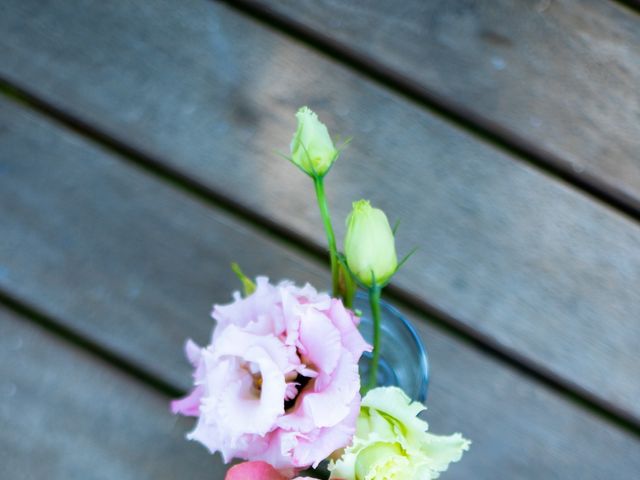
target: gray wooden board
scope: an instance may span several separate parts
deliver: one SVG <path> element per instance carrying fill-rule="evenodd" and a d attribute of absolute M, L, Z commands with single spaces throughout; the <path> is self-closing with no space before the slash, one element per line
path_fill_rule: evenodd
<path fill-rule="evenodd" d="M 187 420 L 177 420 L 168 412 L 168 399 L 147 388 L 93 356 L 51 335 L 0 307 L 0 478 L 15 480 L 40 479 L 94 479 L 149 480 L 186 478 L 203 479 L 223 479 L 224 470 L 218 457 L 212 457 L 203 449 L 184 441 L 184 432 L 188 425 Z"/>
<path fill-rule="evenodd" d="M 205 342 L 213 325 L 208 316 L 211 302 L 228 302 L 235 281 L 228 269 L 229 260 L 238 260 L 249 274 L 265 273 L 275 279 L 284 277 L 326 286 L 329 272 L 282 245 L 268 239 L 221 212 L 152 177 L 17 105 L 0 99 L 0 230 L 3 234 L 0 244 L 0 287 L 64 322 L 66 326 L 101 344 L 153 374 L 183 388 L 189 387 L 190 369 L 181 350 L 185 337 Z M 475 441 L 465 461 L 452 468 L 448 478 L 550 478 L 627 478 L 640 468 L 640 441 L 510 368 L 432 327 L 428 321 L 413 319 L 428 347 L 432 369 L 429 418 L 434 432 L 462 431 Z"/>
<path fill-rule="evenodd" d="M 417 0 L 394 2 L 364 0 L 344 2 L 339 0 L 259 0 L 264 4 L 317 30 L 417 81 L 429 89 L 482 115 L 570 162 L 576 173 L 588 172 L 600 177 L 640 201 L 640 16 L 613 1 L 593 0 L 501 0 L 488 2 Z"/>
<path fill-rule="evenodd" d="M 640 416 L 637 345 L 640 341 L 640 231 L 636 225 L 569 188 L 483 144 L 395 96 L 285 38 L 211 2 L 192 0 L 181 2 L 95 2 L 77 3 L 22 1 L 9 4 L 0 18 L 0 45 L 4 51 L 0 71 L 66 109 L 199 179 L 239 202 L 322 244 L 324 240 L 308 180 L 273 152 L 285 149 L 294 129 L 293 110 L 308 102 L 336 132 L 355 135 L 354 141 L 328 178 L 328 191 L 339 237 L 351 201 L 365 196 L 387 210 L 392 220 L 403 219 L 399 235 L 401 253 L 417 245 L 421 249 L 397 277 L 397 284 L 591 392 Z M 220 239 L 220 250 L 213 250 L 212 238 L 202 238 L 197 247 L 221 260 L 229 258 L 228 245 Z M 157 244 L 173 250 L 158 236 Z M 186 250 L 177 255 L 197 255 Z"/>

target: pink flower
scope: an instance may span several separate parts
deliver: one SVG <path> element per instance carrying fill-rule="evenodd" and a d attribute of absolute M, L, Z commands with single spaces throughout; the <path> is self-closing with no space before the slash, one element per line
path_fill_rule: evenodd
<path fill-rule="evenodd" d="M 299 288 L 286 281 L 274 287 L 265 277 L 258 277 L 256 292 L 243 300 L 237 292 L 233 303 L 214 307 L 212 315 L 217 322 L 210 345 L 202 349 L 189 340 L 185 353 L 194 367 L 194 389 L 186 398 L 172 402 L 173 412 L 198 417 L 197 426 L 187 437 L 202 442 L 211 452 L 220 451 L 226 463 L 233 458 L 266 461 L 287 475 L 298 469 L 316 465 L 333 452 L 349 444 L 353 436 L 360 405 L 358 361 L 363 352 L 371 350 L 357 329 L 358 318 L 339 301 L 319 292 L 309 285 Z"/>
<path fill-rule="evenodd" d="M 225 476 L 225 480 L 288 480 L 287 477 L 281 474 L 274 468 L 266 462 L 258 461 L 254 461 L 250 462 L 246 462 L 236 465 L 230 469 Z M 297 477 L 293 480 L 316 480 L 310 477 Z"/>

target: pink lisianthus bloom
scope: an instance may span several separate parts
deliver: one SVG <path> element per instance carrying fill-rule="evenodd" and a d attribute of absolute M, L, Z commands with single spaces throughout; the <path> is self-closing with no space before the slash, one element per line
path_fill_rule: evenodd
<path fill-rule="evenodd" d="M 252 461 L 250 462 L 246 462 L 236 465 L 230 469 L 225 476 L 225 480 L 288 480 L 288 477 L 284 476 L 268 463 L 260 461 Z M 297 477 L 293 480 L 316 480 L 310 477 Z"/>
<path fill-rule="evenodd" d="M 358 362 L 363 352 L 372 350 L 357 329 L 359 319 L 338 300 L 317 291 L 309 285 L 299 288 L 287 281 L 273 286 L 265 277 L 258 277 L 255 293 L 245 298 L 236 293 L 232 304 L 214 306 L 212 316 L 217 322 L 210 345 L 202 349 L 189 340 L 186 344 L 186 355 L 194 367 L 194 390 L 185 398 L 172 402 L 172 412 L 199 417 L 196 426 L 187 438 L 202 442 L 211 452 L 220 451 L 226 463 L 234 458 L 265 461 L 286 475 L 309 466 L 315 466 L 333 452 L 348 445 L 353 437 L 360 406 Z"/>

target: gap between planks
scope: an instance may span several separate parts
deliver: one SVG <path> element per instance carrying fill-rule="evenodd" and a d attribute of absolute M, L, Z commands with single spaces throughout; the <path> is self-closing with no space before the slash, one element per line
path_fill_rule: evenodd
<path fill-rule="evenodd" d="M 634 12 L 638 14 L 640 14 L 640 0 L 612 0 L 613 2 L 627 7 Z"/>
<path fill-rule="evenodd" d="M 500 124 L 457 103 L 449 100 L 414 80 L 379 61 L 340 42 L 294 19 L 276 12 L 268 7 L 251 0 L 213 0 L 250 17 L 312 48 L 339 63 L 362 74 L 370 80 L 423 107 L 483 141 L 578 189 L 598 201 L 606 204 L 636 221 L 640 221 L 640 201 L 614 184 L 586 171 L 580 173 L 574 169 L 569 161 L 554 153 L 537 145 Z M 640 0 L 616 0 L 635 11 L 640 12 Z"/>
<path fill-rule="evenodd" d="M 34 110 L 115 154 L 120 159 L 139 168 L 180 190 L 226 212 L 240 222 L 248 223 L 265 235 L 301 254 L 310 257 L 327 269 L 327 253 L 323 247 L 305 237 L 250 209 L 190 176 L 139 149 L 130 146 L 113 136 L 70 114 L 0 76 L 0 90 L 5 96 Z M 514 349 L 505 346 L 489 336 L 478 331 L 427 301 L 390 284 L 386 296 L 405 308 L 423 317 L 428 316 L 434 325 L 468 345 L 504 363 L 524 375 L 537 381 L 568 399 L 575 404 L 640 437 L 640 418 L 603 398 L 591 393 L 579 385 L 557 374 Z M 119 357 L 98 344 L 87 339 L 23 301 L 0 289 L 0 302 L 60 336 L 85 349 L 89 350 L 168 396 L 177 397 L 182 393 L 178 388 L 156 377 L 138 366 Z"/>
<path fill-rule="evenodd" d="M 109 350 L 69 328 L 60 321 L 39 310 L 28 302 L 18 298 L 0 287 L 0 304 L 17 314 L 17 317 L 34 323 L 49 333 L 66 341 L 76 347 L 84 351 L 90 352 L 97 357 L 108 363 L 115 368 L 134 378 L 159 393 L 169 398 L 177 398 L 185 394 L 182 390 L 154 375 L 148 372 L 143 368 L 113 353 Z"/>

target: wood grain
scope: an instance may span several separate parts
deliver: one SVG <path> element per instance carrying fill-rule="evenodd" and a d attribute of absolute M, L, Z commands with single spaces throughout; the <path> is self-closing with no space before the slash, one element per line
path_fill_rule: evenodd
<path fill-rule="evenodd" d="M 0 309 L 0 471 L 3 478 L 18 480 L 37 479 L 119 479 L 128 480 L 181 478 L 185 476 L 196 479 L 223 479 L 224 470 L 218 458 L 209 456 L 204 450 L 183 439 L 188 422 L 172 417 L 168 410 L 168 399 L 146 388 L 134 379 L 116 370 L 88 353 L 71 347 L 68 343 L 50 335 L 4 308 Z"/>
<path fill-rule="evenodd" d="M 468 108 L 486 119 L 484 123 L 491 130 L 490 122 L 565 160 L 577 177 L 595 176 L 639 202 L 640 198 L 640 72 L 640 15 L 614 2 L 594 0 L 556 0 L 552 1 L 502 0 L 491 2 L 459 2 L 410 0 L 399 5 L 382 1 L 332 1 L 258 0 L 264 5 L 331 37 L 346 46 L 415 81 L 452 104 Z"/>
<path fill-rule="evenodd" d="M 325 285 L 330 281 L 326 270 L 221 212 L 157 180 L 18 105 L 0 99 L 0 153 L 3 160 L 0 174 L 1 288 L 64 322 L 67 327 L 113 350 L 128 361 L 181 388 L 187 388 L 191 376 L 181 348 L 186 336 L 205 342 L 213 325 L 208 317 L 211 302 L 228 302 L 234 281 L 228 267 L 229 259 L 238 260 L 249 274 L 262 273 Z M 465 461 L 452 467 L 447 478 L 519 478 L 523 479 L 626 478 L 640 468 L 640 441 L 537 383 L 432 326 L 430 322 L 412 317 L 427 345 L 432 368 L 429 421 L 434 432 L 464 431 L 475 443 Z"/>
<path fill-rule="evenodd" d="M 440 308 L 508 349 L 522 353 L 534 362 L 640 418 L 637 345 L 640 341 L 640 292 L 640 231 L 637 226 L 562 184 L 522 164 L 311 51 L 222 7 L 205 1 L 190 0 L 177 5 L 159 0 L 142 4 L 91 2 L 56 2 L 45 5 L 29 0 L 12 3 L 0 20 L 0 43 L 5 53 L 0 72 L 88 122 L 209 185 L 218 192 L 322 245 L 324 241 L 307 179 L 275 155 L 275 150 L 285 150 L 294 126 L 294 108 L 308 102 L 335 131 L 356 137 L 328 180 L 328 192 L 339 236 L 351 201 L 365 196 L 403 222 L 399 235 L 401 252 L 418 245 L 421 249 L 397 277 L 397 285 Z M 203 238 L 198 248 L 227 263 L 230 258 L 228 241 Z M 174 310 L 182 301 L 153 308 Z M 157 243 L 172 251 L 158 231 Z"/>

